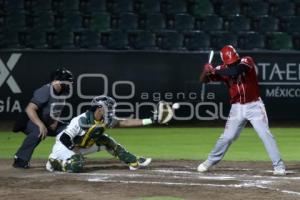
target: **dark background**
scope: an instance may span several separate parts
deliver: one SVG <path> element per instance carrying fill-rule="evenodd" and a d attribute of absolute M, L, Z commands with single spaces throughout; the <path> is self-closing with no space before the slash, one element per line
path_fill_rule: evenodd
<path fill-rule="evenodd" d="M 227 90 L 226 86 L 222 84 L 212 85 L 205 85 L 205 91 L 201 93 L 203 86 L 198 80 L 202 67 L 208 61 L 208 52 L 197 52 L 193 53 L 181 52 L 121 51 L 25 51 L 1 51 L 0 56 L 4 64 L 5 64 L 12 53 L 23 53 L 11 74 L 19 86 L 22 92 L 18 94 L 14 94 L 5 82 L 0 89 L 0 106 L 3 108 L 0 114 L 0 120 L 13 120 L 20 112 L 12 112 L 10 107 L 16 100 L 20 101 L 22 109 L 24 109 L 32 95 L 33 91 L 42 85 L 49 82 L 50 73 L 58 67 L 65 67 L 71 70 L 75 74 L 74 94 L 68 101 L 75 109 L 72 115 L 76 115 L 78 104 L 84 102 L 90 102 L 91 98 L 85 99 L 80 99 L 77 92 L 78 77 L 82 74 L 88 73 L 93 74 L 103 74 L 108 78 L 105 84 L 102 78 L 86 78 L 82 80 L 81 90 L 83 94 L 94 96 L 104 94 L 104 86 L 106 83 L 108 95 L 115 97 L 118 102 L 128 102 L 134 105 L 147 101 L 157 103 L 158 99 L 173 102 L 189 102 L 195 105 L 201 102 L 216 102 L 219 108 L 221 104 L 225 105 L 220 107 L 226 117 L 229 109 Z M 266 106 L 270 120 L 284 122 L 299 121 L 300 117 L 299 113 L 300 93 L 296 97 L 287 96 L 283 96 L 278 93 L 278 97 L 266 97 L 266 89 L 270 90 L 276 88 L 297 89 L 300 77 L 299 61 L 299 53 L 270 52 L 266 51 L 262 52 L 252 52 L 242 51 L 241 56 L 248 55 L 252 56 L 258 65 L 260 84 L 272 83 L 274 85 L 261 85 L 261 94 Z M 130 81 L 134 83 L 135 89 L 135 95 L 129 99 L 123 99 L 117 98 L 112 94 L 113 84 L 117 81 Z M 118 84 L 115 91 L 119 95 L 129 95 L 131 92 L 131 87 L 127 84 Z M 290 81 L 286 79 L 287 63 L 296 63 L 296 67 L 289 68 L 296 72 L 290 75 L 296 80 Z M 190 115 L 190 109 L 186 106 L 182 106 L 176 111 L 176 115 L 181 117 Z M 267 77 L 273 73 L 272 80 L 262 80 L 262 66 L 258 63 L 269 63 L 270 65 L 265 68 Z M 150 106 L 145 106 L 140 109 L 139 117 L 147 117 L 153 108 Z M 207 116 L 207 109 L 215 112 L 212 106 L 206 106 L 200 106 L 198 113 L 202 116 Z M 200 122 L 195 115 L 191 120 L 185 120 L 181 122 L 189 124 Z M 214 64 L 219 63 L 219 54 L 215 52 Z M 207 93 L 214 93 L 215 99 L 207 99 Z M 281 70 L 282 80 L 279 80 L 278 71 L 277 69 Z M 129 116 L 132 112 L 128 112 L 119 115 L 124 116 Z M 276 62 L 279 67 L 274 71 L 273 67 Z M 148 98 L 145 99 L 144 93 L 148 93 Z M 128 106 L 119 106 L 119 108 L 128 108 Z M 8 99 L 10 100 L 10 105 L 6 104 Z M 289 85 L 279 85 L 277 84 L 287 84 L 288 81 Z M 171 92 L 173 97 L 169 98 Z M 178 98 L 177 93 L 181 93 Z M 214 120 L 220 120 L 219 117 Z M 180 122 L 174 121 L 175 124 Z"/>

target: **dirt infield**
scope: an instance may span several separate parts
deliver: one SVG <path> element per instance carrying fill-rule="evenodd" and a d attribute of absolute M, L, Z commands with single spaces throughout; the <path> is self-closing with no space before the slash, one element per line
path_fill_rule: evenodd
<path fill-rule="evenodd" d="M 271 167 L 269 162 L 222 162 L 208 173 L 202 174 L 196 172 L 197 161 L 153 161 L 152 165 L 147 169 L 143 169 L 136 171 L 129 171 L 127 167 L 114 160 L 110 160 L 92 161 L 88 162 L 84 173 L 76 174 L 58 173 L 50 173 L 44 170 L 44 162 L 35 160 L 32 164 L 32 168 L 28 170 L 15 169 L 11 167 L 11 160 L 0 160 L 0 199 L 17 200 L 15 199 L 32 200 L 58 200 L 62 199 L 67 200 L 77 200 L 81 199 L 90 200 L 109 199 L 113 200 L 126 199 L 139 199 L 143 197 L 163 196 L 174 197 L 185 199 L 203 199 L 207 200 L 216 199 L 228 200 L 253 199 L 287 200 L 296 199 L 300 199 L 300 163 L 288 163 L 288 175 L 283 177 L 277 176 L 273 176 L 271 172 Z"/>

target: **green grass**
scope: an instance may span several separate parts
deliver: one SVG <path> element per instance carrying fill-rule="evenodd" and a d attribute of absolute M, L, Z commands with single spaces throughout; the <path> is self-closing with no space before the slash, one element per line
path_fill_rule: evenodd
<path fill-rule="evenodd" d="M 213 147 L 217 139 L 224 129 L 220 128 L 136 128 L 134 129 L 128 128 L 126 129 L 116 129 L 108 130 L 108 134 L 117 140 L 121 144 L 125 146 L 128 150 L 138 155 L 142 155 L 151 157 L 155 159 L 184 159 L 201 160 L 205 159 Z M 236 161 L 253 160 L 264 161 L 269 159 L 262 143 L 252 128 L 245 128 L 240 137 L 231 147 L 223 160 L 232 160 Z M 286 161 L 296 161 L 300 159 L 299 153 L 300 151 L 300 129 L 296 128 L 273 128 L 272 131 L 276 138 L 283 158 Z M 25 137 L 24 134 L 17 134 L 6 132 L 0 132 L 0 158 L 11 158 Z M 38 146 L 32 158 L 47 158 L 54 142 L 54 138 L 48 138 Z M 99 152 L 90 156 L 96 158 L 101 157 L 110 158 L 111 156 L 105 152 Z"/>

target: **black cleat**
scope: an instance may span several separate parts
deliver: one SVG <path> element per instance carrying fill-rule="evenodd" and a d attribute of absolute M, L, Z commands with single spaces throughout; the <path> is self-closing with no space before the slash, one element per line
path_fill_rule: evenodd
<path fill-rule="evenodd" d="M 30 168 L 29 162 L 15 156 L 14 160 L 13 167 L 17 168 L 21 168 L 26 169 Z"/>

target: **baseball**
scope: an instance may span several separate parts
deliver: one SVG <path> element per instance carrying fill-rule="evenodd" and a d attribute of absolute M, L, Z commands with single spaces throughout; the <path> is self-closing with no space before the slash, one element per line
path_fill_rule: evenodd
<path fill-rule="evenodd" d="M 172 106 L 173 109 L 178 109 L 180 107 L 179 103 L 174 103 Z"/>

